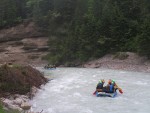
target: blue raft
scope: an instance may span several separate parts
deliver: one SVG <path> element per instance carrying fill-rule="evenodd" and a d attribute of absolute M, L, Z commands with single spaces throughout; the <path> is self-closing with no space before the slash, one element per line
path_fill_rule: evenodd
<path fill-rule="evenodd" d="M 100 92 L 96 92 L 96 96 L 99 97 L 112 97 L 113 98 L 117 96 L 117 92 L 111 93 Z"/>
<path fill-rule="evenodd" d="M 43 69 L 50 70 L 55 70 L 57 68 L 45 68 Z"/>

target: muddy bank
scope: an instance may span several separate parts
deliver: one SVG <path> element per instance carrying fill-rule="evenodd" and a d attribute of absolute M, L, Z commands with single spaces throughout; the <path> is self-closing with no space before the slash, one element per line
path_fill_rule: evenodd
<path fill-rule="evenodd" d="M 30 66 L 22 66 L 15 64 L 11 65 L 5 64 L 0 66 L 0 95 L 1 101 L 4 107 L 8 110 L 13 110 L 21 112 L 25 110 L 29 110 L 31 106 L 29 103 L 29 100 L 32 99 L 40 87 L 48 82 L 48 78 L 47 80 L 39 71 L 35 69 Z"/>
<path fill-rule="evenodd" d="M 124 52 L 122 57 L 122 55 L 112 54 L 105 55 L 105 56 L 99 59 L 90 61 L 83 64 L 82 67 L 89 68 L 105 68 L 110 69 L 123 70 L 130 71 L 145 72 L 150 72 L 150 60 L 149 60 L 145 57 L 140 56 L 135 53 L 127 52 L 126 51 L 124 55 Z"/>

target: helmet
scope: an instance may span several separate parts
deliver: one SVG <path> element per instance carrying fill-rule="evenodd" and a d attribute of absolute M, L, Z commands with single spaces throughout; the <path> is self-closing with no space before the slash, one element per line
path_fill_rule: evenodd
<path fill-rule="evenodd" d="M 111 80 L 113 81 L 110 83 L 115 84 L 115 80 Z"/>
<path fill-rule="evenodd" d="M 103 79 L 100 80 L 104 83 L 105 83 L 105 80 Z"/>
<path fill-rule="evenodd" d="M 99 83 L 105 83 L 105 81 L 106 80 L 103 79 L 99 80 Z"/>

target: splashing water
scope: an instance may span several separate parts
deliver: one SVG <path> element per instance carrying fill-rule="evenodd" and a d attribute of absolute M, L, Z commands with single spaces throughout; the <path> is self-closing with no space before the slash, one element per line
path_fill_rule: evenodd
<path fill-rule="evenodd" d="M 44 72 L 45 76 L 46 76 L 54 80 L 52 80 L 40 89 L 38 93 L 36 95 L 31 102 L 32 106 L 33 104 L 32 110 L 37 112 L 38 111 L 44 111 L 41 113 L 113 113 L 149 113 L 150 109 L 149 104 L 150 106 L 150 92 L 149 88 L 150 78 L 150 73 L 143 73 L 133 72 L 121 71 L 113 70 L 99 69 L 77 68 L 59 68 L 55 70 L 45 70 L 41 68 L 36 68 L 38 69 L 43 72 Z M 105 85 L 107 84 L 107 80 L 110 79 L 114 79 L 118 85 L 122 88 L 124 93 L 119 95 L 119 91 L 117 97 L 113 98 L 105 97 L 96 97 L 91 94 L 95 91 L 95 90 L 97 83 L 100 79 L 105 79 L 106 81 Z"/>

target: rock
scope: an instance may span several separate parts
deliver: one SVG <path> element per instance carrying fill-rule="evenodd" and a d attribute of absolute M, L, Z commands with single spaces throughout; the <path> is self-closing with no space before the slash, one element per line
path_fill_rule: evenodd
<path fill-rule="evenodd" d="M 9 100 L 14 100 L 14 96 L 13 95 L 9 95 Z"/>
<path fill-rule="evenodd" d="M 22 112 L 24 110 L 19 107 L 20 106 L 10 104 L 8 107 L 8 108 L 13 110 L 16 111 Z"/>
<path fill-rule="evenodd" d="M 38 50 L 39 51 L 48 51 L 49 50 L 49 46 L 41 46 L 43 47 L 39 47 Z"/>
<path fill-rule="evenodd" d="M 21 108 L 24 110 L 28 110 L 32 107 L 31 106 L 29 103 L 25 102 L 21 104 Z"/>
<path fill-rule="evenodd" d="M 37 94 L 38 89 L 37 88 L 33 86 L 31 90 L 32 90 L 31 93 L 32 96 L 35 96 L 36 92 Z"/>
<path fill-rule="evenodd" d="M 21 99 L 25 102 L 29 101 L 29 97 L 24 95 L 21 95 Z"/>
<path fill-rule="evenodd" d="M 3 99 L 2 102 L 5 107 L 9 109 L 15 110 L 21 112 L 22 110 L 19 106 L 19 105 L 14 104 L 14 101 L 12 100 L 7 99 Z"/>
<path fill-rule="evenodd" d="M 3 99 L 2 101 L 3 105 L 7 107 L 12 104 L 13 104 L 13 101 L 8 99 Z"/>
<path fill-rule="evenodd" d="M 14 98 L 19 98 L 21 96 L 18 94 L 14 94 Z"/>
<path fill-rule="evenodd" d="M 39 27 L 33 22 L 30 19 L 30 22 L 29 22 L 25 25 L 22 23 L 7 29 L 1 29 L 0 32 L 0 63 L 9 62 L 17 63 L 22 64 L 28 65 L 29 63 L 32 64 L 39 64 L 47 62 L 41 58 L 47 54 L 48 54 L 48 48 L 49 50 L 48 43 L 47 43 L 49 39 L 45 34 L 41 32 Z M 39 53 L 39 55 L 34 57 L 32 52 L 37 53 Z M 28 56 L 32 56 L 32 58 L 28 58 Z M 26 54 L 23 53 L 25 52 Z"/>
<path fill-rule="evenodd" d="M 16 99 L 12 100 L 12 98 L 10 99 L 5 98 L 1 98 L 1 100 L 4 106 L 5 107 L 9 110 L 17 111 L 21 112 L 22 111 L 26 111 L 30 109 L 31 107 L 32 106 L 28 103 L 29 99 L 28 96 L 24 95 L 20 95 L 16 94 L 10 97 L 14 97 Z M 38 89 L 34 88 L 34 92 L 35 91 Z"/>
<path fill-rule="evenodd" d="M 14 104 L 19 105 L 20 106 L 24 101 L 21 99 L 19 98 L 15 98 L 17 99 L 13 100 Z"/>

